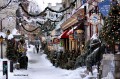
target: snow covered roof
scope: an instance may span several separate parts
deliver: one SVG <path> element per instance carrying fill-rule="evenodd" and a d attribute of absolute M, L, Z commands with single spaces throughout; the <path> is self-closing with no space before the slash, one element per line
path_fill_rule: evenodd
<path fill-rule="evenodd" d="M 15 27 L 12 31 L 12 35 L 21 35 Z"/>
<path fill-rule="evenodd" d="M 6 34 L 4 32 L 0 32 L 0 37 L 1 35 L 4 39 L 6 36 Z"/>
<path fill-rule="evenodd" d="M 12 39 L 13 37 L 13 35 L 11 33 L 9 36 L 8 34 L 8 39 Z"/>
<path fill-rule="evenodd" d="M 74 32 L 72 31 L 78 27 L 79 26 L 76 26 L 69 30 L 70 31 L 66 34 L 70 35 L 69 34 Z"/>
<path fill-rule="evenodd" d="M 12 39 L 14 36 L 12 35 L 21 35 L 16 28 L 14 28 L 11 33 L 12 34 L 8 35 L 8 39 Z"/>

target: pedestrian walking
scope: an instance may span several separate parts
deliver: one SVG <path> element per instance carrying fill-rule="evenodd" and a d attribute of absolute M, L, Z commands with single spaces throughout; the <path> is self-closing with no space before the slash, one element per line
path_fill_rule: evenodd
<path fill-rule="evenodd" d="M 37 53 L 39 53 L 39 49 L 40 41 L 41 40 L 37 39 L 35 41 L 35 46 Z"/>

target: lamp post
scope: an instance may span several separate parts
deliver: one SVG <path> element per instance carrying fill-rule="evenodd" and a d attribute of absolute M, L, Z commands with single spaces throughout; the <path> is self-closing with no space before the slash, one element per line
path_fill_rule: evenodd
<path fill-rule="evenodd" d="M 3 49 L 2 51 L 3 47 L 2 46 L 3 36 L 1 34 L 0 38 L 1 46 L 1 59 L 3 59 Z M 1 20 L 1 33 L 2 31 L 2 18 Z M 4 19 L 4 18 L 3 17 L 3 19 Z"/>
<path fill-rule="evenodd" d="M 81 45 L 80 47 L 81 44 L 81 39 L 83 31 L 84 30 L 79 29 L 77 30 L 76 30 L 78 35 L 78 39 L 79 45 L 78 44 L 79 47 L 78 47 L 81 54 Z"/>
<path fill-rule="evenodd" d="M 0 36 L 1 48 L 1 59 L 3 59 L 3 53 L 2 46 L 3 36 Z"/>

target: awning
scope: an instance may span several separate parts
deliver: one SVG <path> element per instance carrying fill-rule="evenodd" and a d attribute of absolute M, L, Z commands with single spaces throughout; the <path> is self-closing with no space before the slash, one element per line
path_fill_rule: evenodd
<path fill-rule="evenodd" d="M 72 30 L 71 28 L 67 34 L 69 34 L 67 35 L 73 34 L 74 29 L 75 29 L 79 26 L 77 26 L 73 27 Z"/>
<path fill-rule="evenodd" d="M 68 30 L 64 31 L 59 37 L 60 38 L 69 38 L 69 35 L 67 33 L 70 31 Z"/>
<path fill-rule="evenodd" d="M 61 25 L 62 30 L 64 30 L 70 27 L 76 23 L 78 22 L 77 17 L 72 17 L 74 18 L 69 18 L 63 23 Z"/>

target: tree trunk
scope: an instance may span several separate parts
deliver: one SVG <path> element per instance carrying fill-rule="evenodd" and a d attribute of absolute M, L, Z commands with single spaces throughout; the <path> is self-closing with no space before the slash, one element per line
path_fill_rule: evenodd
<path fill-rule="evenodd" d="M 112 51 L 114 55 L 115 53 L 115 42 L 113 40 L 113 46 Z"/>

